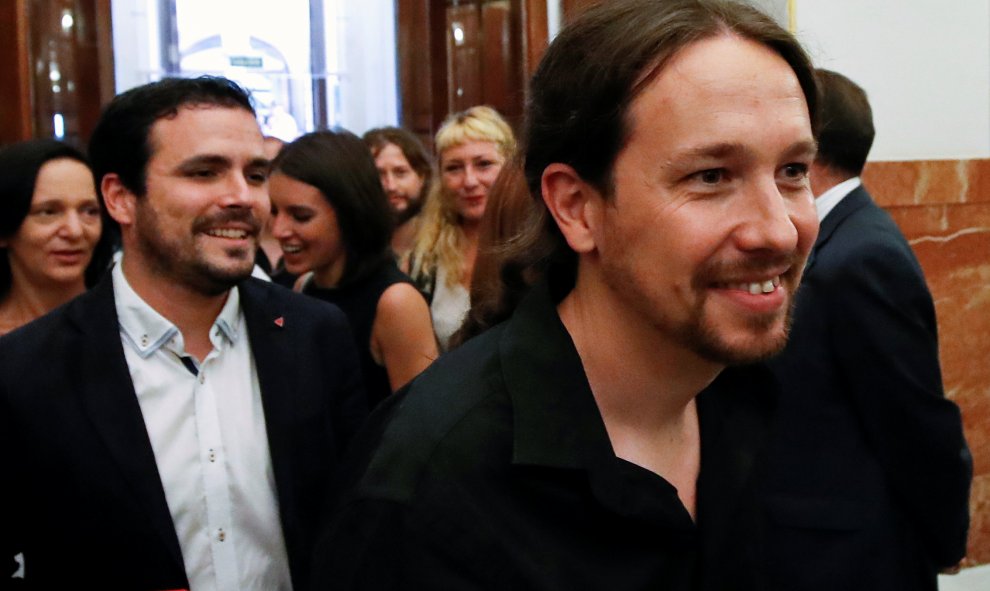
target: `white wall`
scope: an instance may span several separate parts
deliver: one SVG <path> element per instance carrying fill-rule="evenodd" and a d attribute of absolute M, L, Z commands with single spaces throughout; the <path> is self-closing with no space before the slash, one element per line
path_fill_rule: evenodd
<path fill-rule="evenodd" d="M 152 75 L 158 71 L 161 62 L 159 48 L 156 43 L 150 43 L 147 39 L 157 39 L 158 31 L 158 14 L 153 0 L 112 0 L 111 5 L 111 14 L 114 54 L 115 78 L 115 88 L 118 93 L 153 80 Z"/>
<path fill-rule="evenodd" d="M 982 158 L 990 157 L 990 0 L 954 0 L 943 2 L 931 0 L 794 0 L 798 35 L 818 66 L 842 73 L 862 86 L 869 94 L 877 130 L 877 137 L 870 160 L 912 160 Z"/>
<path fill-rule="evenodd" d="M 786 28 L 789 24 L 789 19 L 788 0 L 746 0 L 748 3 L 757 7 L 772 17 L 779 23 Z"/>
<path fill-rule="evenodd" d="M 362 2 L 348 1 L 340 3 L 340 17 L 343 21 L 343 37 L 340 47 L 345 75 L 341 87 L 341 114 L 342 124 L 359 135 L 374 127 L 397 124 L 399 108 L 394 0 L 362 0 Z"/>
<path fill-rule="evenodd" d="M 547 11 L 548 33 L 548 42 L 553 40 L 559 32 L 561 24 L 561 7 L 560 0 L 547 0 Z"/>

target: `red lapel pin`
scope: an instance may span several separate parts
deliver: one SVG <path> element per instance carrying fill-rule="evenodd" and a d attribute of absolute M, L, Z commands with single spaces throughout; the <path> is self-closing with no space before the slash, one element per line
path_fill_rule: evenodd
<path fill-rule="evenodd" d="M 284 326 L 284 317 L 280 316 L 274 320 L 275 325 L 281 328 L 282 327 Z"/>

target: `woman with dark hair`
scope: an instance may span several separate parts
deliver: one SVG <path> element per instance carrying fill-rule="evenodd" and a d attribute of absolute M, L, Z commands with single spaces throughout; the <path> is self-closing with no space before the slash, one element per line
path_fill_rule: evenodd
<path fill-rule="evenodd" d="M 349 318 L 362 360 L 365 385 L 371 407 L 409 381 L 429 365 L 438 354 L 426 300 L 396 266 L 389 244 L 393 217 L 370 152 L 358 137 L 348 132 L 321 131 L 305 135 L 285 146 L 273 163 L 269 186 L 273 214 L 272 231 L 281 244 L 286 270 L 296 274 L 313 272 L 301 285 L 302 292 L 338 305 Z"/>
<path fill-rule="evenodd" d="M 95 277 L 105 266 L 105 260 L 94 261 L 94 253 L 102 233 L 101 211 L 92 174 L 85 157 L 76 149 L 55 140 L 41 139 L 17 143 L 0 149 L 0 334 L 8 332 L 41 316 L 85 291 L 87 276 Z"/>

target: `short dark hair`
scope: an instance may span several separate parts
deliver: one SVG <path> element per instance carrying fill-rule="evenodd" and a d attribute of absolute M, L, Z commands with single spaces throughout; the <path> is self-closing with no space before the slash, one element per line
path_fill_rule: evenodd
<path fill-rule="evenodd" d="M 284 146 L 272 164 L 272 172 L 284 174 L 296 180 L 317 188 L 335 211 L 347 258 L 339 285 L 351 283 L 365 276 L 391 257 L 390 240 L 392 229 L 392 213 L 371 154 L 362 140 L 347 130 L 314 132 L 304 135 Z"/>
<path fill-rule="evenodd" d="M 542 173 L 550 163 L 565 163 L 608 198 L 612 192 L 612 168 L 632 129 L 628 113 L 632 103 L 675 55 L 690 44 L 722 34 L 731 34 L 769 48 L 787 62 L 795 74 L 806 98 L 813 131 L 816 123 L 817 93 L 813 65 L 797 40 L 772 19 L 753 7 L 725 0 L 610 0 L 587 10 L 560 33 L 547 50 L 531 82 L 526 112 L 525 153 L 525 172 L 530 193 L 540 202 Z M 531 239 L 530 256 L 543 258 L 551 267 L 565 267 L 572 277 L 578 259 L 567 245 L 554 222 L 541 205 L 540 214 L 544 216 L 542 236 Z"/>
<path fill-rule="evenodd" d="M 0 147 L 0 238 L 10 238 L 17 233 L 29 213 L 38 176 L 41 169 L 47 162 L 60 159 L 70 159 L 89 167 L 87 160 L 81 152 L 70 145 L 51 139 L 35 139 Z M 101 239 L 98 243 L 86 275 L 90 285 L 108 261 L 110 246 Z M 6 248 L 0 247 L 0 298 L 5 297 L 11 287 L 12 278 Z"/>
<path fill-rule="evenodd" d="M 423 180 L 423 185 L 419 197 L 422 201 L 433 180 L 433 166 L 425 148 L 422 143 L 414 134 L 402 128 L 394 127 L 379 127 L 366 132 L 362 139 L 375 158 L 389 144 L 394 144 L 400 149 L 411 167 Z"/>
<path fill-rule="evenodd" d="M 223 77 L 204 76 L 196 78 L 167 78 L 131 89 L 115 97 L 103 111 L 90 140 L 89 153 L 98 192 L 104 175 L 116 172 L 125 188 L 142 197 L 146 191 L 146 166 L 152 154 L 149 138 L 152 125 L 161 118 L 175 117 L 181 107 L 206 105 L 243 109 L 255 115 L 249 94 L 236 83 Z"/>
<path fill-rule="evenodd" d="M 859 86 L 845 76 L 829 70 L 819 69 L 816 74 L 820 92 L 819 114 L 820 120 L 817 161 L 827 166 L 846 173 L 851 177 L 860 175 L 864 167 L 875 137 L 875 132 L 871 108 L 865 91 Z"/>

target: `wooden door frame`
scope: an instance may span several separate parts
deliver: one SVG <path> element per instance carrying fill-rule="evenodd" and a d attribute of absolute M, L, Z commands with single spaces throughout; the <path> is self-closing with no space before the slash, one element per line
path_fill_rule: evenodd
<path fill-rule="evenodd" d="M 5 65 L 6 80 L 0 87 L 0 145 L 31 139 L 36 134 L 32 96 L 30 33 L 28 15 L 28 0 L 11 0 L 0 3 L 0 30 L 13 33 L 0 36 L 0 63 Z M 98 81 L 95 102 L 104 105 L 112 99 L 115 93 L 112 27 L 110 0 L 92 0 L 96 28 Z M 91 131 L 95 125 L 98 113 L 94 112 L 81 121 L 81 129 Z"/>

